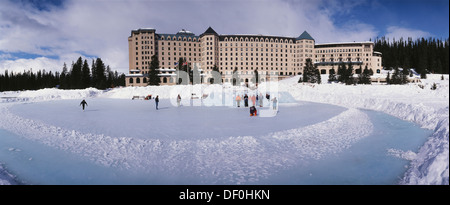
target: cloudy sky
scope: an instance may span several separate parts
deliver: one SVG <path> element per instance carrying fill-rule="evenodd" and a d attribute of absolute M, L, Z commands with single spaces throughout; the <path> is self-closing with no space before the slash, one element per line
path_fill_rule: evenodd
<path fill-rule="evenodd" d="M 175 33 L 182 29 L 190 30 L 198 36 L 210 26 L 220 34 L 258 34 L 297 37 L 306 29 L 318 43 L 349 41 L 367 41 L 378 37 L 385 36 L 391 39 L 429 37 L 447 39 L 449 35 L 449 0 L 444 0 L 0 0 L 0 73 L 6 70 L 13 71 L 34 70 L 61 71 L 64 61 L 69 65 L 80 56 L 87 59 L 99 57 L 114 70 L 128 74 L 128 46 L 127 39 L 132 29 L 145 28 L 155 28 L 157 33 Z"/>

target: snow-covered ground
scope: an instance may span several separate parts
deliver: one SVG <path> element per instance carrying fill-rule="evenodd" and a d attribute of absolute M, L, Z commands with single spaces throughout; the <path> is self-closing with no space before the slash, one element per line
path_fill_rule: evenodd
<path fill-rule="evenodd" d="M 433 134 L 421 148 L 412 161 L 411 166 L 407 172 L 401 183 L 406 184 L 449 184 L 449 76 L 444 74 L 444 80 L 441 80 L 441 75 L 428 75 L 426 79 L 421 79 L 422 82 L 418 83 L 403 85 L 391 85 L 387 86 L 382 84 L 349 86 L 330 84 L 323 84 L 318 86 L 300 85 L 295 83 L 296 79 L 292 78 L 280 84 L 280 90 L 288 91 L 298 100 L 327 103 L 338 105 L 350 108 L 364 108 L 383 112 L 392 115 L 401 119 L 413 122 L 427 129 L 433 130 Z M 437 84 L 437 90 L 431 90 L 433 83 Z M 423 84 L 423 88 L 418 86 Z"/>
<path fill-rule="evenodd" d="M 363 85 L 351 86 L 324 83 L 320 85 L 299 84 L 296 77 L 280 81 L 274 89 L 261 83 L 259 91 L 277 93 L 280 101 L 278 114 L 271 117 L 250 118 L 247 109 L 230 108 L 236 104 L 229 98 L 236 93 L 256 93 L 245 88 L 234 89 L 230 86 L 210 85 L 119 88 L 105 91 L 93 89 L 64 91 L 55 89 L 45 89 L 37 91 L 7 92 L 0 93 L 0 128 L 30 140 L 71 153 L 106 167 L 115 167 L 122 170 L 132 170 L 156 177 L 171 178 L 178 177 L 184 172 L 185 181 L 179 179 L 172 183 L 240 184 L 257 183 L 277 174 L 273 171 L 284 172 L 298 166 L 302 159 L 320 159 L 346 150 L 358 141 L 371 135 L 374 128 L 370 117 L 359 108 L 380 111 L 432 130 L 432 134 L 418 151 L 391 149 L 385 151 L 390 155 L 412 161 L 400 183 L 405 184 L 449 184 L 449 128 L 449 93 L 448 74 L 442 82 L 439 75 L 430 75 L 422 83 L 426 87 L 420 88 L 418 84 L 398 85 Z M 0 158 L 0 184 L 14 184 L 14 176 L 6 171 Z M 161 97 L 160 110 L 156 111 L 154 101 L 130 100 L 134 96 L 146 96 L 150 94 Z M 85 97 L 89 105 L 85 112 L 80 111 L 79 103 Z M 197 96 L 208 94 L 208 98 L 189 101 L 193 92 Z M 175 97 L 180 93 L 183 107 L 176 107 Z M 270 112 L 269 101 L 264 101 L 265 111 Z M 434 81 L 439 87 L 435 90 L 429 90 Z M 8 151 L 17 151 L 12 146 Z M 171 182 L 160 180 L 162 184 Z"/>

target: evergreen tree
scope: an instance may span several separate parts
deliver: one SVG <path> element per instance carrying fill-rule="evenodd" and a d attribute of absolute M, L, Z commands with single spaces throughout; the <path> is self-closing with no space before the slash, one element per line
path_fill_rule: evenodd
<path fill-rule="evenodd" d="M 154 54 L 151 58 L 150 70 L 149 75 L 148 85 L 160 85 L 161 81 L 160 77 L 158 76 L 159 62 L 158 57 L 155 55 Z"/>
<path fill-rule="evenodd" d="M 336 75 L 336 71 L 334 69 L 334 65 L 329 71 L 328 83 L 329 82 L 333 82 L 337 81 Z"/>
<path fill-rule="evenodd" d="M 91 86 L 91 77 L 89 65 L 88 66 L 87 60 L 84 60 L 84 61 L 81 72 L 82 72 L 82 78 L 81 76 L 82 84 L 82 89 L 87 88 Z"/>
<path fill-rule="evenodd" d="M 424 68 L 422 71 L 421 69 L 420 76 L 421 79 L 426 79 L 427 78 L 426 74 L 427 76 L 427 72 Z"/>
<path fill-rule="evenodd" d="M 363 70 L 361 64 L 360 67 L 357 69 L 355 71 L 356 74 L 362 74 Z"/>
<path fill-rule="evenodd" d="M 430 72 L 435 73 L 449 73 L 449 68 L 448 64 L 449 60 L 449 39 L 444 40 L 432 38 L 427 39 L 423 38 L 419 38 L 414 41 L 411 37 L 406 41 L 403 39 L 390 41 L 384 37 L 380 39 L 375 40 L 375 46 L 374 50 L 379 51 L 383 54 L 383 66 L 387 68 L 399 67 L 406 68 L 415 68 L 418 73 L 422 73 L 422 70 L 426 69 Z M 439 62 L 441 62 L 442 66 L 439 66 Z"/>
<path fill-rule="evenodd" d="M 394 69 L 394 72 L 392 76 L 391 77 L 390 84 L 401 84 L 400 81 L 401 83 L 400 73 L 398 68 L 396 66 Z"/>
<path fill-rule="evenodd" d="M 403 68 L 402 72 L 401 73 L 401 84 L 405 84 L 409 82 L 408 79 L 409 73 L 410 75 L 409 69 Z"/>
<path fill-rule="evenodd" d="M 346 70 L 347 70 L 345 65 L 344 63 L 340 63 L 338 66 L 338 82 L 345 82 L 346 78 Z"/>
<path fill-rule="evenodd" d="M 346 76 L 345 83 L 346 85 L 350 85 L 354 84 L 353 71 L 353 66 L 351 62 L 348 67 L 345 71 L 345 78 Z"/>
<path fill-rule="evenodd" d="M 116 70 L 114 73 L 114 78 L 113 83 L 114 87 L 119 86 L 125 86 L 125 74 L 121 74 L 120 76 Z"/>
<path fill-rule="evenodd" d="M 315 64 L 314 69 L 315 75 L 313 77 L 314 81 L 313 79 L 313 83 L 321 84 L 321 77 L 319 69 L 318 70 L 316 65 Z"/>
<path fill-rule="evenodd" d="M 316 65 L 313 65 L 312 61 L 309 57 L 306 61 L 304 69 L 303 78 L 303 82 L 316 83 L 321 83 L 321 79 L 319 70 L 318 70 Z"/>
<path fill-rule="evenodd" d="M 339 65 L 338 72 L 338 81 L 347 84 L 345 85 L 350 85 L 354 84 L 353 73 L 353 67 L 351 63 L 349 64 L 348 69 L 344 63 L 342 63 Z"/>
<path fill-rule="evenodd" d="M 68 89 L 69 87 L 69 78 L 70 78 L 67 67 L 66 63 L 64 63 L 63 66 L 62 73 L 61 71 L 60 78 L 60 88 L 63 89 Z"/>
<path fill-rule="evenodd" d="M 109 66 L 109 64 L 106 68 L 106 73 L 107 77 L 106 82 L 106 88 L 110 88 L 114 87 L 113 82 L 114 78 L 114 74 L 111 70 Z"/>
<path fill-rule="evenodd" d="M 101 58 L 97 58 L 95 62 L 95 69 L 96 79 L 93 83 L 95 88 L 102 90 L 106 89 L 107 85 L 106 84 L 106 77 L 105 73 L 106 69 L 104 64 Z"/>
<path fill-rule="evenodd" d="M 96 84 L 95 82 L 97 82 L 99 78 L 98 75 L 96 67 L 96 64 L 94 59 L 92 59 L 92 65 L 91 63 L 92 67 L 91 70 L 92 76 L 91 85 L 89 86 L 94 87 L 96 86 Z"/>
<path fill-rule="evenodd" d="M 0 74 L 0 91 L 5 91 L 9 90 L 13 91 L 18 90 L 34 90 L 59 86 L 60 89 L 74 89 L 85 88 L 86 84 L 88 87 L 90 81 L 85 81 L 84 79 L 89 78 L 89 68 L 86 60 L 83 62 L 80 57 L 72 66 L 71 72 L 67 71 L 66 63 L 64 63 L 61 73 L 57 72 L 54 75 L 51 71 L 47 72 L 44 70 L 38 70 L 35 74 L 31 69 L 27 71 L 25 70 L 21 73 L 16 74 L 5 71 L 5 74 Z M 99 68 L 101 69 L 95 69 L 96 71 L 97 80 L 92 82 L 98 89 L 103 89 L 110 85 L 105 82 L 108 79 L 112 81 L 111 85 L 115 84 L 123 86 L 125 85 L 125 75 L 123 74 L 119 76 L 117 72 L 113 73 L 107 65 L 109 76 L 106 78 L 105 74 L 102 75 L 98 70 L 104 70 L 104 63 L 98 58 L 93 67 Z M 76 76 L 80 76 L 81 80 L 77 80 Z"/>
<path fill-rule="evenodd" d="M 371 84 L 370 73 L 369 68 L 368 70 L 367 66 L 366 64 L 365 68 L 361 74 L 359 74 L 359 77 L 358 84 Z"/>
<path fill-rule="evenodd" d="M 388 72 L 386 79 L 386 83 L 389 84 L 391 83 L 390 72 Z"/>
<path fill-rule="evenodd" d="M 83 62 L 81 57 L 79 57 L 77 61 L 74 64 L 73 62 L 71 71 L 70 80 L 70 88 L 75 89 L 81 89 L 82 87 L 82 66 Z"/>

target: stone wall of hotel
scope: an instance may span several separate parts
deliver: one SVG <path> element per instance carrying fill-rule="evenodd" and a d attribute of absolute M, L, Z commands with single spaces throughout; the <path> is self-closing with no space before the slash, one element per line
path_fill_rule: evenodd
<path fill-rule="evenodd" d="M 378 56 L 374 55 L 374 43 L 370 42 L 355 42 L 351 43 L 345 43 L 325 44 L 321 44 L 315 45 L 315 52 L 314 61 L 322 74 L 329 74 L 329 70 L 334 69 L 336 73 L 340 63 L 346 63 L 347 65 L 351 62 L 354 70 L 361 68 L 363 69 L 366 67 L 376 73 L 381 70 L 382 66 L 381 58 L 381 54 Z"/>
<path fill-rule="evenodd" d="M 141 70 L 141 74 L 146 74 L 149 72 L 149 68 L 151 60 L 151 56 L 157 53 L 155 41 L 155 29 L 141 29 L 143 30 L 133 31 L 131 36 L 128 38 L 129 50 L 129 70 Z"/>
<path fill-rule="evenodd" d="M 232 82 L 232 72 L 237 68 L 242 82 L 249 82 L 255 75 L 254 71 L 257 70 L 260 76 L 265 76 L 262 81 L 267 80 L 270 75 L 277 75 L 279 79 L 302 74 L 306 59 L 310 58 L 318 67 L 322 74 L 329 74 L 329 70 L 333 68 L 337 71 L 338 63 L 351 61 L 355 70 L 360 66 L 364 69 L 365 65 L 375 73 L 381 69 L 381 54 L 373 51 L 374 44 L 370 42 L 325 44 L 315 44 L 314 40 L 289 37 L 266 36 L 260 35 L 219 35 L 212 33 L 207 33 L 197 36 L 191 33 L 161 34 L 156 34 L 154 29 L 139 29 L 132 32 L 128 40 L 129 44 L 130 74 L 127 78 L 127 86 L 144 86 L 143 80 L 136 84 L 137 77 L 133 74 L 143 74 L 140 78 L 144 78 L 148 74 L 152 55 L 157 54 L 160 62 L 161 83 L 165 85 L 173 85 L 176 81 L 174 69 L 180 57 L 185 58 L 191 67 L 195 64 L 203 71 L 203 82 L 208 82 L 212 75 L 213 66 L 217 66 L 222 76 L 222 82 Z M 128 82 L 133 78 L 133 83 Z"/>

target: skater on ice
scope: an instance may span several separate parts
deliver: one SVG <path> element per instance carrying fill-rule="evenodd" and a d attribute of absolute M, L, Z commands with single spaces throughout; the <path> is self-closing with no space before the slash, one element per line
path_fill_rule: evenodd
<path fill-rule="evenodd" d="M 238 94 L 236 98 L 237 106 L 238 107 L 240 107 L 240 104 L 241 98 Z"/>
<path fill-rule="evenodd" d="M 250 116 L 257 116 L 257 110 L 255 106 L 251 106 L 250 109 Z"/>
<path fill-rule="evenodd" d="M 245 107 L 248 107 L 248 96 L 249 95 L 245 94 L 244 99 Z"/>
<path fill-rule="evenodd" d="M 80 102 L 80 106 L 82 106 L 83 112 L 85 110 L 85 106 L 87 106 L 87 102 L 83 99 L 81 103 Z"/>
<path fill-rule="evenodd" d="M 157 110 L 158 110 L 159 96 L 157 95 L 155 99 L 156 109 Z"/>
<path fill-rule="evenodd" d="M 177 104 L 179 108 L 181 101 L 181 97 L 178 93 L 177 100 Z"/>
<path fill-rule="evenodd" d="M 275 97 L 272 99 L 273 103 L 273 110 L 276 110 L 277 106 L 277 98 Z"/>
<path fill-rule="evenodd" d="M 258 106 L 259 102 L 259 96 L 260 95 L 256 94 L 256 106 Z"/>
<path fill-rule="evenodd" d="M 255 106 L 256 103 L 256 99 L 255 95 L 253 95 L 251 96 L 252 106 Z"/>
<path fill-rule="evenodd" d="M 263 98 L 262 94 L 260 94 L 258 100 L 259 98 L 259 106 L 262 107 L 263 107 Z"/>

